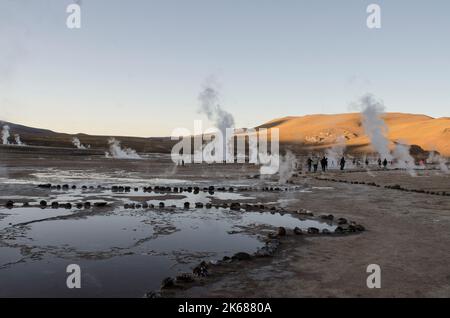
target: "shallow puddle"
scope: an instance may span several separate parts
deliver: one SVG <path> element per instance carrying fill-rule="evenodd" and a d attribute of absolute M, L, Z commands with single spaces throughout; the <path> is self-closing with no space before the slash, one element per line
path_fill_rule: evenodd
<path fill-rule="evenodd" d="M 137 210 L 126 210 L 118 208 L 111 212 L 87 215 L 76 210 L 31 208 L 0 209 L 2 215 L 0 235 L 3 239 L 0 246 L 0 283 L 1 289 L 0 296 L 48 296 L 75 297 L 82 296 L 141 297 L 146 291 L 158 289 L 163 278 L 185 271 L 190 272 L 201 260 L 216 260 L 241 252 L 253 253 L 264 244 L 258 231 L 251 231 L 259 226 L 270 227 L 284 226 L 288 228 L 299 227 L 303 229 L 313 226 L 319 228 L 333 230 L 332 226 L 312 220 L 301 220 L 295 216 L 288 214 L 233 211 L 224 208 L 214 209 Z M 66 286 L 66 266 L 71 263 L 81 265 L 83 288 L 77 290 L 69 290 Z M 16 228 L 8 223 L 16 224 L 30 221 L 37 221 L 20 228 L 17 233 L 11 230 Z M 62 219 L 44 219 L 61 215 Z M 27 281 L 33 281 L 33 286 L 28 286 Z M 22 262 L 14 263 L 22 258 Z"/>

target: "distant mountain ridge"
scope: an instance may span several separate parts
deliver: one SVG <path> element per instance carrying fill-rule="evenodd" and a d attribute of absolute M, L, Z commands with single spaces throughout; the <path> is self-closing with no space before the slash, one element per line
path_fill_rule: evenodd
<path fill-rule="evenodd" d="M 360 113 L 347 113 L 343 114 L 321 114 L 301 116 L 290 116 L 274 119 L 255 128 L 278 128 L 279 130 L 281 144 L 290 146 L 299 151 L 309 151 L 320 150 L 331 147 L 336 144 L 340 136 L 344 137 L 348 149 L 354 152 L 369 153 L 373 152 L 369 139 L 365 134 Z M 446 156 L 450 157 L 450 117 L 435 118 L 419 114 L 393 113 L 387 113 L 383 115 L 388 131 L 387 136 L 392 146 L 397 142 L 402 142 L 412 145 L 416 145 L 427 151 L 435 150 Z M 109 136 L 98 136 L 83 134 L 71 134 L 55 132 L 50 130 L 30 127 L 0 120 L 0 126 L 7 124 L 10 128 L 11 135 L 20 134 L 22 141 L 29 145 L 72 148 L 72 137 L 78 137 L 82 143 L 91 145 L 91 149 L 106 150 Z M 139 152 L 156 152 L 167 153 L 171 151 L 172 147 L 177 141 L 173 141 L 168 137 L 153 137 L 147 138 L 141 137 L 111 136 L 121 141 L 125 146 L 130 147 Z"/>

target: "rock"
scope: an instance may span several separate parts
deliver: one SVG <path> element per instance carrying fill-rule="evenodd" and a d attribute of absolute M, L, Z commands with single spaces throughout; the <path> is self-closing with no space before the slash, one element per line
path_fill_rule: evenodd
<path fill-rule="evenodd" d="M 146 293 L 145 292 L 144 298 L 154 299 L 159 298 L 161 298 L 161 294 L 158 292 L 151 291 Z"/>
<path fill-rule="evenodd" d="M 266 243 L 265 246 L 257 250 L 257 251 L 255 254 L 255 256 L 260 257 L 272 257 L 275 253 L 280 243 L 279 241 L 275 239 L 276 240 L 272 240 Z"/>
<path fill-rule="evenodd" d="M 73 190 L 75 190 L 77 188 L 76 185 L 74 185 L 70 188 Z"/>
<path fill-rule="evenodd" d="M 243 252 L 239 252 L 235 254 L 232 257 L 233 260 L 239 260 L 237 261 L 247 260 L 251 259 L 251 255 L 247 253 Z"/>
<path fill-rule="evenodd" d="M 41 200 L 40 202 L 40 206 L 42 207 L 46 207 L 47 206 L 47 202 L 45 200 Z"/>
<path fill-rule="evenodd" d="M 310 227 L 309 229 L 308 227 L 307 233 L 310 234 L 318 234 L 320 233 L 319 229 L 314 227 Z"/>
<path fill-rule="evenodd" d="M 278 230 L 278 236 L 286 236 L 286 229 L 283 227 L 279 227 Z"/>
<path fill-rule="evenodd" d="M 71 209 L 72 208 L 72 204 L 70 203 L 66 203 L 64 206 L 65 209 Z"/>
<path fill-rule="evenodd" d="M 300 228 L 296 227 L 295 227 L 293 231 L 294 233 L 294 234 L 298 235 L 302 235 L 303 233 L 303 232 Z"/>
<path fill-rule="evenodd" d="M 69 185 L 68 184 L 64 184 L 62 187 L 62 189 L 67 190 L 69 189 Z"/>
<path fill-rule="evenodd" d="M 107 202 L 97 202 L 93 204 L 95 205 L 94 206 L 98 208 L 105 207 L 107 206 Z"/>
<path fill-rule="evenodd" d="M 195 208 L 203 208 L 204 205 L 202 204 L 204 203 L 198 202 L 195 203 Z"/>
<path fill-rule="evenodd" d="M 84 203 L 84 208 L 87 209 L 91 208 L 91 203 L 87 201 L 87 202 Z"/>
<path fill-rule="evenodd" d="M 190 203 L 188 202 L 184 202 L 184 207 L 185 209 L 189 209 L 190 205 Z"/>
<path fill-rule="evenodd" d="M 138 192 L 139 190 L 136 186 L 134 189 L 135 192 Z"/>
<path fill-rule="evenodd" d="M 177 282 L 188 283 L 193 282 L 195 281 L 195 277 L 190 273 L 182 273 L 176 276 L 176 280 Z"/>
<path fill-rule="evenodd" d="M 343 218 L 339 218 L 337 221 L 338 225 L 344 225 L 348 223 L 347 219 Z"/>
<path fill-rule="evenodd" d="M 202 261 L 200 264 L 193 269 L 193 274 L 200 277 L 204 277 L 208 275 L 208 267 L 206 263 L 207 262 Z"/>
<path fill-rule="evenodd" d="M 331 214 L 327 215 L 321 215 L 321 219 L 326 220 L 330 220 L 331 222 L 334 218 L 335 217 Z"/>
<path fill-rule="evenodd" d="M 322 232 L 322 234 L 326 234 L 327 235 L 332 233 L 327 229 L 323 229 Z"/>
<path fill-rule="evenodd" d="M 230 208 L 232 210 L 240 210 L 241 206 L 240 203 L 236 202 L 232 202 L 234 203 L 231 203 Z"/>
<path fill-rule="evenodd" d="M 337 234 L 342 234 L 346 231 L 345 230 L 343 227 L 339 226 L 333 231 Z"/>
<path fill-rule="evenodd" d="M 175 286 L 175 282 L 173 278 L 169 277 L 168 277 L 164 279 L 163 280 L 161 283 L 161 289 L 163 289 L 170 288 Z"/>
<path fill-rule="evenodd" d="M 8 208 L 13 208 L 14 204 L 14 202 L 10 200 L 6 202 L 5 206 Z"/>
<path fill-rule="evenodd" d="M 52 208 L 55 209 L 59 208 L 59 203 L 57 202 L 52 202 L 51 205 Z"/>
<path fill-rule="evenodd" d="M 39 184 L 38 187 L 41 188 L 49 189 L 53 186 L 50 184 Z"/>
<path fill-rule="evenodd" d="M 83 207 L 83 204 L 81 203 L 77 203 L 76 206 L 79 210 L 80 209 Z"/>
<path fill-rule="evenodd" d="M 211 209 L 212 208 L 212 204 L 210 203 L 206 203 L 205 207 L 208 209 Z"/>
<path fill-rule="evenodd" d="M 165 206 L 164 202 L 160 202 L 159 205 L 160 208 L 164 208 Z"/>
<path fill-rule="evenodd" d="M 148 203 L 144 202 L 142 205 L 143 208 L 146 209 L 149 207 Z"/>
<path fill-rule="evenodd" d="M 28 207 L 31 205 L 27 202 L 24 202 L 23 205 L 23 207 Z"/>

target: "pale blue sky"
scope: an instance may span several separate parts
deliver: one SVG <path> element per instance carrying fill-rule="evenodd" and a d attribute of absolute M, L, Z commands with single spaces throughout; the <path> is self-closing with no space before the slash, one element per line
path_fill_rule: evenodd
<path fill-rule="evenodd" d="M 220 82 L 223 107 L 233 113 L 238 127 L 254 126 L 277 117 L 318 113 L 338 113 L 350 111 L 348 104 L 364 93 L 371 92 L 385 101 L 388 111 L 423 113 L 436 117 L 450 116 L 450 0 L 418 1 L 410 0 L 380 1 L 342 0 L 312 1 L 290 0 L 176 0 L 147 1 L 82 0 L 82 27 L 78 31 L 66 28 L 66 7 L 72 0 L 0 0 L 0 119 L 71 133 L 81 132 L 111 135 L 168 136 L 175 127 L 193 128 L 193 119 L 206 119 L 198 113 L 198 96 L 205 79 L 212 75 Z M 366 27 L 366 6 L 377 2 L 382 8 L 382 29 L 372 31 Z"/>

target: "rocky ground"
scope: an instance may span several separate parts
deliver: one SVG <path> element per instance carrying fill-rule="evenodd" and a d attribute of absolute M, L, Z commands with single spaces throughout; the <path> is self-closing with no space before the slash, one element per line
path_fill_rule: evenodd
<path fill-rule="evenodd" d="M 436 170 L 421 171 L 414 177 L 403 171 L 384 171 L 375 168 L 371 171 L 333 172 L 313 174 L 300 173 L 292 179 L 293 184 L 320 187 L 325 191 L 313 191 L 294 194 L 283 205 L 289 210 L 306 209 L 317 215 L 330 214 L 350 219 L 364 225 L 366 231 L 357 235 L 308 237 L 288 235 L 282 242 L 274 257 L 245 261 L 216 270 L 214 274 L 189 288 L 172 290 L 169 296 L 188 297 L 388 297 L 450 297 L 450 195 L 450 175 L 440 173 Z M 248 179 L 258 173 L 257 167 L 238 165 L 195 165 L 175 168 L 166 161 L 128 161 L 106 160 L 101 157 L 83 157 L 71 160 L 64 156 L 20 157 L 10 154 L 0 157 L 0 176 L 5 184 L 9 178 L 17 179 L 30 178 L 37 169 L 55 168 L 65 170 L 94 170 L 99 173 L 117 171 L 117 175 L 131 172 L 140 178 L 161 177 L 182 179 L 203 180 L 215 184 L 225 181 Z M 381 289 L 369 289 L 366 285 L 366 269 L 369 264 L 378 264 L 381 268 Z M 262 193 L 257 196 L 268 202 L 277 201 L 278 193 Z"/>

